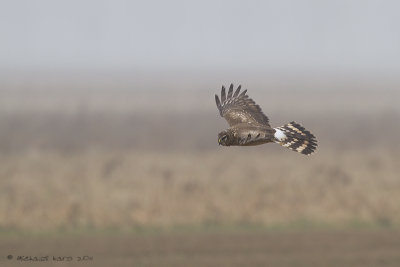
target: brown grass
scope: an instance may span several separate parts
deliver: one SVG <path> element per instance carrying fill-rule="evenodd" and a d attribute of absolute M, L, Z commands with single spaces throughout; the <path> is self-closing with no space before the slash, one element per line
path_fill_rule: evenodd
<path fill-rule="evenodd" d="M 127 227 L 140 224 L 161 225 L 215 223 L 259 223 L 269 225 L 305 220 L 326 223 L 342 223 L 354 221 L 362 221 L 371 223 L 398 224 L 400 220 L 400 182 L 397 174 L 400 170 L 396 157 L 377 151 L 365 152 L 361 160 L 358 153 L 319 153 L 312 158 L 274 149 L 242 151 L 232 149 L 224 151 L 189 153 L 179 152 L 169 153 L 110 152 L 94 150 L 78 154 L 64 155 L 53 152 L 28 152 L 22 156 L 2 157 L 0 222 L 3 227 L 39 228 L 89 226 L 104 227 L 116 226 Z"/>

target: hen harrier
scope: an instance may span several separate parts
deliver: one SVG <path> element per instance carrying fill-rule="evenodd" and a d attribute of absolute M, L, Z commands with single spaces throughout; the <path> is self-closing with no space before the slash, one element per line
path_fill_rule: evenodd
<path fill-rule="evenodd" d="M 268 117 L 264 115 L 260 107 L 250 98 L 246 95 L 247 89 L 240 93 L 241 87 L 240 85 L 233 94 L 233 84 L 231 84 L 227 96 L 223 85 L 221 91 L 221 102 L 217 94 L 215 96 L 216 104 L 222 117 L 226 119 L 230 127 L 218 134 L 218 144 L 225 146 L 250 146 L 273 142 L 277 143 L 294 151 L 307 155 L 313 153 L 317 146 L 317 142 L 314 135 L 299 124 L 295 122 L 291 122 L 283 126 L 274 128 L 270 126 Z"/>

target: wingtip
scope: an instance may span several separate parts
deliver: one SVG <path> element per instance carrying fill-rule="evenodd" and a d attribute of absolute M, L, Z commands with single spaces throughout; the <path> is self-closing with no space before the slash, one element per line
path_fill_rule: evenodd
<path fill-rule="evenodd" d="M 241 85 L 239 85 L 234 94 L 233 97 L 237 97 L 239 94 L 241 89 Z"/>
<path fill-rule="evenodd" d="M 245 96 L 247 91 L 247 89 L 243 90 L 241 94 L 240 93 L 241 96 Z"/>
<path fill-rule="evenodd" d="M 221 93 L 221 101 L 224 102 L 225 102 L 226 98 L 225 86 L 222 86 Z"/>
<path fill-rule="evenodd" d="M 215 101 L 218 109 L 220 110 L 221 106 L 221 103 L 219 98 L 217 94 L 215 94 Z"/>
<path fill-rule="evenodd" d="M 229 88 L 228 94 L 227 98 L 230 99 L 232 97 L 233 91 L 233 84 L 231 84 Z"/>

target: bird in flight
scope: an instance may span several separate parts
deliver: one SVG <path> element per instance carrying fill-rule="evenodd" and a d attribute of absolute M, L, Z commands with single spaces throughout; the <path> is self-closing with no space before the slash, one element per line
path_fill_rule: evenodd
<path fill-rule="evenodd" d="M 246 94 L 247 89 L 240 93 L 241 85 L 233 93 L 233 84 L 231 84 L 227 96 L 223 85 L 221 91 L 221 100 L 215 95 L 216 104 L 221 116 L 226 119 L 230 127 L 218 134 L 218 141 L 219 145 L 228 146 L 251 146 L 274 142 L 305 155 L 309 155 L 313 153 L 317 146 L 317 141 L 314 135 L 299 124 L 294 121 L 279 127 L 273 128 L 270 126 L 268 117 L 264 114 L 259 106 Z"/>

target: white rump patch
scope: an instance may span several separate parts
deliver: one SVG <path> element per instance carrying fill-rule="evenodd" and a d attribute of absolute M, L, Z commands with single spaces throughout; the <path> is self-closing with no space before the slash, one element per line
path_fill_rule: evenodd
<path fill-rule="evenodd" d="M 286 139 L 287 137 L 283 131 L 277 128 L 275 128 L 275 132 L 274 136 L 277 140 L 282 141 Z"/>

